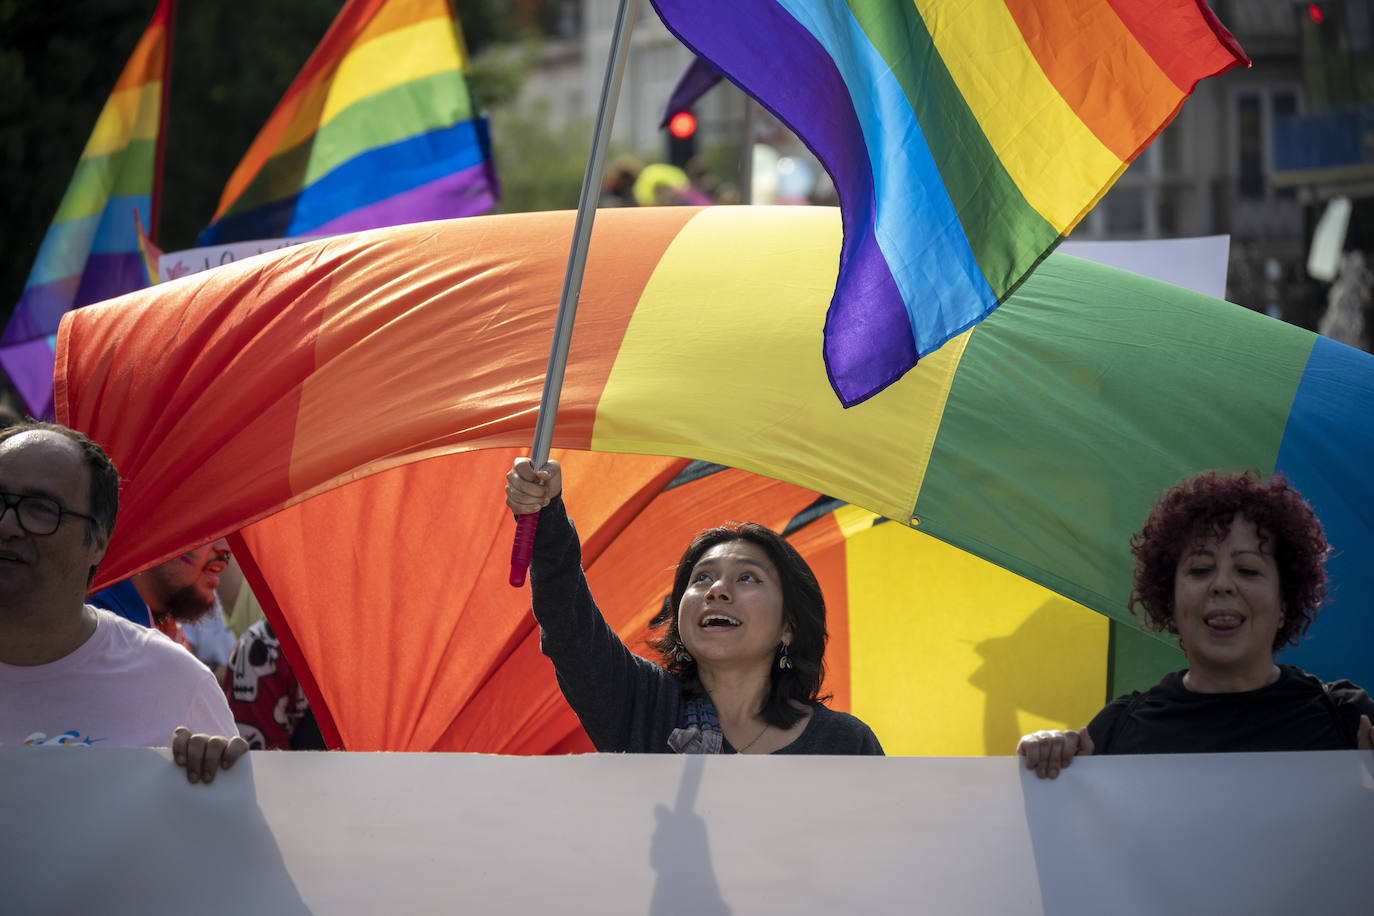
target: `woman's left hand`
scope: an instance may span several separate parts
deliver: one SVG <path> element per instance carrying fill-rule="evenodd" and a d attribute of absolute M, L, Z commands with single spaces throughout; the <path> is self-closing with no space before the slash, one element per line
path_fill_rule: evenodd
<path fill-rule="evenodd" d="M 1357 732 L 1357 749 L 1374 750 L 1374 725 L 1368 715 L 1361 715 L 1360 722 Z"/>

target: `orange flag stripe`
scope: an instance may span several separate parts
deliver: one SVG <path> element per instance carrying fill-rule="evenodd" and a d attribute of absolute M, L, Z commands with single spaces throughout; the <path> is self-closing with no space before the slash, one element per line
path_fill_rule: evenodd
<path fill-rule="evenodd" d="M 566 213 L 492 217 L 388 228 L 309 243 L 131 294 L 100 315 L 60 326 L 56 391 L 58 418 L 80 429 L 103 428 L 97 417 L 113 403 L 146 405 L 147 416 L 131 417 L 101 435 L 126 479 L 158 480 L 121 508 L 119 530 L 140 530 L 137 544 L 116 537 L 95 584 L 103 586 L 179 553 L 189 538 L 187 527 L 209 523 L 216 537 L 339 484 L 417 460 L 466 449 L 525 445 L 531 438 L 575 215 Z M 663 252 L 698 209 L 670 208 L 630 219 L 597 221 L 556 429 L 559 446 L 588 447 L 598 401 L 641 293 Z M 122 367 L 97 395 L 72 398 L 72 390 L 110 365 Z M 205 479 L 235 481 L 234 497 L 205 508 Z M 378 390 L 403 391 L 414 410 L 397 410 L 397 399 L 372 397 Z M 185 454 L 161 454 L 151 443 L 171 440 L 188 444 Z M 152 347 L 165 362 L 147 373 L 128 368 L 149 365 Z M 459 240 L 469 247 L 454 258 L 447 247 Z"/>
<path fill-rule="evenodd" d="M 847 549 L 845 536 L 832 513 L 817 520 L 788 539 L 808 561 L 820 584 L 825 598 L 829 639 L 824 656 L 825 668 L 822 695 L 830 694 L 829 707 L 853 712 L 851 683 L 850 620 Z"/>
<path fill-rule="evenodd" d="M 166 56 L 167 27 L 170 16 L 169 4 L 164 0 L 158 4 L 148 28 L 144 33 L 121 74 L 111 94 L 115 95 L 125 90 L 139 90 L 148 82 L 159 80 L 164 69 L 161 62 Z"/>
<path fill-rule="evenodd" d="M 102 587 L 260 518 L 294 499 L 286 469 L 300 404 L 300 388 L 290 380 L 306 377 L 313 368 L 313 345 L 328 284 L 327 275 L 295 275 L 271 269 L 271 260 L 254 259 L 132 293 L 111 302 L 68 313 L 59 329 L 54 388 L 56 417 L 64 424 L 92 432 L 114 458 L 123 480 L 150 484 L 131 499 L 122 499 L 113 542 L 94 585 Z M 230 497 L 207 500 L 207 482 L 226 481 L 236 490 Z M 182 447 L 168 451 L 157 445 L 172 440 Z M 86 310 L 92 313 L 79 323 L 68 319 Z M 122 417 L 119 423 L 101 422 L 113 414 Z M 102 379 L 98 387 L 87 384 L 94 376 Z"/>
<path fill-rule="evenodd" d="M 525 439 L 539 401 L 572 224 L 572 214 L 466 220 L 472 248 L 459 263 L 446 262 L 432 229 L 418 228 L 402 247 L 368 248 L 366 233 L 343 245 L 356 264 L 331 286 L 317 339 L 314 369 L 302 384 L 301 408 L 291 455 L 292 490 L 302 494 L 318 481 L 335 481 L 342 475 L 359 477 L 399 463 L 465 448 L 512 444 Z M 598 221 L 588 262 L 558 415 L 558 444 L 575 448 L 589 445 L 596 406 L 645 283 L 671 240 L 697 210 L 683 208 L 655 221 Z M 360 398 L 358 394 L 390 387 L 408 392 L 410 403 L 425 405 L 424 411 L 398 412 L 383 400 Z M 463 359 L 463 371 L 454 372 L 454 360 Z M 459 299 L 462 309 L 442 307 Z"/>
<path fill-rule="evenodd" d="M 1127 27 L 1108 0 L 1089 0 L 1072 4 L 1046 3 L 1041 0 L 1004 0 L 1025 41 L 1050 82 L 1101 143 L 1122 161 L 1130 162 L 1142 148 L 1141 137 L 1152 139 L 1160 126 L 1169 122 L 1187 94 L 1165 73 Z M 1131 79 L 1102 80 L 1103 66 L 1115 73 L 1131 75 Z M 1207 28 L 1198 15 L 1196 25 Z"/>
<path fill-rule="evenodd" d="M 1237 60 L 1247 67 L 1252 64 L 1232 34 L 1219 22 L 1204 0 L 1196 0 L 1195 6 L 1167 4 L 1112 1 L 1113 8 L 1163 71 L 1169 74 L 1175 85 L 1189 94 L 1200 80 L 1220 74 L 1236 66 Z"/>

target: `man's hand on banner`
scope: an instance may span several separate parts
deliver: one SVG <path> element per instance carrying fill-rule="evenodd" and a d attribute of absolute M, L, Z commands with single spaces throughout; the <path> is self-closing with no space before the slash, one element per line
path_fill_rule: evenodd
<path fill-rule="evenodd" d="M 227 737 L 198 734 L 193 735 L 189 729 L 183 726 L 173 732 L 172 751 L 174 762 L 186 770 L 188 781 L 192 783 L 201 782 L 209 784 L 219 769 L 229 769 L 248 749 L 248 743 L 240 736 Z"/>

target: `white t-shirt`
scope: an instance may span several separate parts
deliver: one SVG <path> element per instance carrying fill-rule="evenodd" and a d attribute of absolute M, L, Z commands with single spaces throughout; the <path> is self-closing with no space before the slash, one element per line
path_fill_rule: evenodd
<path fill-rule="evenodd" d="M 97 629 L 86 642 L 65 657 L 44 665 L 18 666 L 0 663 L 0 744 L 17 744 L 169 747 L 174 729 L 185 724 L 194 733 L 229 736 L 238 734 L 224 695 L 210 671 L 191 654 L 155 629 L 134 624 L 111 612 L 91 607 L 97 616 Z"/>

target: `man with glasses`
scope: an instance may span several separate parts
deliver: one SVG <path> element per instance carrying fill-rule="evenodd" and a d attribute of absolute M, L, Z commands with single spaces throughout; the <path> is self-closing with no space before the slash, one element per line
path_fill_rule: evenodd
<path fill-rule="evenodd" d="M 165 746 L 170 741 L 174 757 L 191 782 L 211 782 L 218 769 L 226 769 L 246 750 L 213 675 L 192 656 L 160 634 L 85 603 L 85 597 L 113 530 L 118 504 L 118 473 L 102 449 L 83 434 L 55 424 L 28 421 L 0 431 L 0 697 L 0 744 L 82 744 L 100 746 Z"/>

